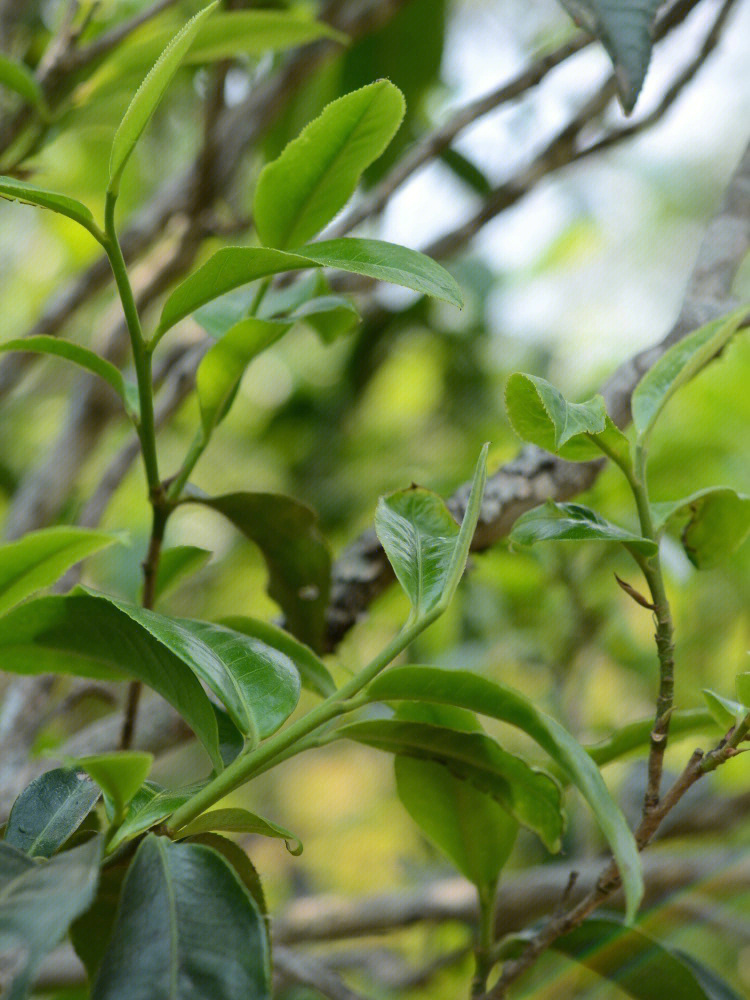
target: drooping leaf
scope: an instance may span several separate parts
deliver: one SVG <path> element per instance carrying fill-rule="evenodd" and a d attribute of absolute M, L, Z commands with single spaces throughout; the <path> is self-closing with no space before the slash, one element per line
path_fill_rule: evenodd
<path fill-rule="evenodd" d="M 640 440 L 647 440 L 660 413 L 674 394 L 704 368 L 727 344 L 750 315 L 750 306 L 746 305 L 723 317 L 705 325 L 673 345 L 649 370 L 633 392 L 631 403 L 633 422 Z"/>
<path fill-rule="evenodd" d="M 744 718 L 749 709 L 742 703 L 729 699 L 709 689 L 703 689 L 702 694 L 710 713 L 718 725 L 726 732 Z"/>
<path fill-rule="evenodd" d="M 220 1000 L 271 1000 L 269 948 L 264 920 L 249 892 L 224 857 L 213 849 L 199 844 L 177 843 L 149 834 L 139 847 L 126 877 L 111 942 L 103 959 L 92 992 L 92 1000 L 152 1000 L 156 997 L 184 1000 L 205 996 Z"/>
<path fill-rule="evenodd" d="M 3 1000 L 26 1000 L 41 960 L 63 940 L 72 921 L 88 908 L 95 896 L 101 851 L 101 837 L 95 837 L 82 845 L 57 855 L 49 860 L 35 862 L 26 855 L 5 843 L 0 843 L 0 951 L 3 957 Z"/>
<path fill-rule="evenodd" d="M 32 72 L 25 64 L 14 61 L 0 54 L 0 85 L 14 91 L 39 110 L 43 116 L 47 114 L 44 96 L 40 85 Z"/>
<path fill-rule="evenodd" d="M 4 670 L 23 674 L 64 673 L 110 681 L 137 679 L 154 689 L 179 712 L 204 745 L 215 766 L 222 768 L 216 720 L 210 701 L 190 668 L 149 631 L 105 597 L 78 588 L 68 595 L 39 598 L 18 607 L 0 620 L 0 657 Z"/>
<path fill-rule="evenodd" d="M 637 848 L 625 818 L 607 788 L 598 769 L 587 752 L 561 725 L 541 711 L 526 697 L 513 689 L 468 672 L 418 666 L 389 668 L 367 688 L 368 699 L 374 701 L 398 701 L 411 700 L 457 706 L 492 717 L 520 728 L 539 744 L 579 790 L 590 806 L 609 844 L 622 875 L 630 917 L 634 917 L 643 893 L 643 885 Z"/>
<path fill-rule="evenodd" d="M 682 543 L 689 558 L 698 569 L 713 568 L 737 551 L 750 534 L 750 496 L 739 494 L 729 487 L 710 487 L 678 501 L 652 504 L 656 529 L 660 530 L 671 521 L 684 522 L 682 526 Z"/>
<path fill-rule="evenodd" d="M 47 209 L 67 217 L 77 222 L 93 235 L 100 242 L 103 234 L 98 228 L 91 212 L 86 206 L 72 198 L 42 189 L 36 187 L 24 181 L 6 176 L 0 176 L 0 197 L 10 201 L 17 201 L 30 205 Z"/>
<path fill-rule="evenodd" d="M 254 204 L 254 218 L 260 239 L 268 247 L 287 249 L 304 244 L 318 233 L 346 203 L 354 192 L 364 170 L 382 154 L 398 130 L 405 112 L 405 102 L 399 90 L 387 80 L 380 80 L 333 102 L 290 143 L 278 158 L 263 169 L 257 183 Z"/>
<path fill-rule="evenodd" d="M 146 781 L 139 789 L 133 797 L 123 821 L 111 838 L 108 844 L 108 851 L 113 852 L 124 843 L 149 830 L 166 819 L 202 787 L 204 783 L 174 790 L 165 789 L 153 781 Z"/>
<path fill-rule="evenodd" d="M 98 787 L 82 773 L 74 768 L 57 768 L 43 774 L 34 780 L 15 801 L 10 813 L 4 837 L 5 842 L 34 857 L 50 858 L 77 829 L 96 804 L 100 794 Z"/>
<path fill-rule="evenodd" d="M 35 353 L 59 357 L 72 362 L 105 380 L 122 400 L 129 415 L 137 420 L 139 413 L 139 400 L 137 387 L 133 384 L 126 382 L 122 374 L 113 364 L 83 346 L 55 337 L 43 335 L 11 340 L 0 344 L 0 352 L 14 351 Z"/>
<path fill-rule="evenodd" d="M 351 739 L 384 751 L 435 762 L 446 768 L 455 777 L 468 782 L 480 791 L 492 796 L 501 806 L 521 823 L 538 834 L 550 851 L 559 851 L 564 825 L 559 785 L 548 775 L 531 767 L 520 758 L 504 751 L 497 742 L 482 733 L 458 731 L 441 726 L 415 722 L 386 719 L 345 725 L 336 731 L 336 738 Z"/>
<path fill-rule="evenodd" d="M 279 51 L 303 45 L 321 39 L 329 39 L 344 44 L 347 40 L 346 36 L 324 22 L 313 20 L 296 11 L 252 10 L 238 10 L 218 13 L 201 26 L 197 36 L 185 59 L 186 63 L 199 63 L 229 59 L 244 54 L 258 56 L 271 51 Z"/>
<path fill-rule="evenodd" d="M 439 495 L 417 486 L 380 499 L 375 516 L 376 532 L 400 583 L 410 600 L 414 619 L 419 620 L 439 611 L 449 603 L 463 573 L 477 522 L 486 479 L 486 458 L 489 447 L 485 444 L 476 467 L 471 493 L 464 518 L 460 529 Z"/>
<path fill-rule="evenodd" d="M 140 751 L 120 751 L 89 756 L 77 759 L 74 764 L 83 770 L 93 779 L 113 805 L 115 815 L 118 819 L 124 817 L 127 807 L 148 776 L 154 761 L 153 753 Z"/>
<path fill-rule="evenodd" d="M 608 416 L 603 398 L 598 395 L 583 403 L 569 403 L 557 389 L 544 379 L 516 372 L 508 379 L 505 398 L 508 415 L 513 428 L 522 439 L 571 461 L 585 461 L 600 458 L 603 452 L 625 467 L 629 464 L 629 442 Z"/>
<path fill-rule="evenodd" d="M 193 575 L 207 563 L 211 557 L 211 552 L 199 547 L 187 545 L 182 545 L 164 549 L 161 554 L 154 593 L 155 601 L 160 600 L 186 576 Z"/>
<path fill-rule="evenodd" d="M 586 752 L 599 767 L 626 756 L 634 751 L 647 748 L 651 741 L 651 732 L 653 728 L 653 718 L 648 718 L 627 725 L 615 731 L 607 738 L 595 744 L 586 746 Z M 709 711 L 698 707 L 697 709 L 677 710 L 670 717 L 670 735 L 676 737 L 687 734 L 714 730 L 715 721 Z"/>
<path fill-rule="evenodd" d="M 220 622 L 227 627 L 246 635 L 252 636 L 281 651 L 292 660 L 300 675 L 302 686 L 326 698 L 336 691 L 335 683 L 325 664 L 317 657 L 310 647 L 300 642 L 287 632 L 269 623 L 246 616 L 229 616 Z"/>
<path fill-rule="evenodd" d="M 634 108 L 649 66 L 653 42 L 652 31 L 655 19 L 661 0 L 560 0 L 576 22 L 601 40 L 613 62 L 620 101 L 624 110 L 629 114 Z"/>
<path fill-rule="evenodd" d="M 37 591 L 53 584 L 71 567 L 88 556 L 120 540 L 118 536 L 103 531 L 69 526 L 57 526 L 28 533 L 22 539 L 0 546 L 0 615 Z"/>
<path fill-rule="evenodd" d="M 621 528 L 603 518 L 594 511 L 579 504 L 565 503 L 556 503 L 551 500 L 521 515 L 514 524 L 510 536 L 511 541 L 520 545 L 531 545 L 541 541 L 560 540 L 581 541 L 585 540 L 618 542 L 631 549 L 646 556 L 654 555 L 658 546 L 650 540 Z"/>
<path fill-rule="evenodd" d="M 214 832 L 229 832 L 255 834 L 266 837 L 284 840 L 290 854 L 297 856 L 302 853 L 302 843 L 293 833 L 274 823 L 245 809 L 239 808 L 225 808 L 206 811 L 179 831 L 179 840 L 199 834 Z"/>
<path fill-rule="evenodd" d="M 307 506 L 292 498 L 266 493 L 236 493 L 216 497 L 194 498 L 199 502 L 219 512 L 261 550 L 269 572 L 268 594 L 281 606 L 286 618 L 286 626 L 293 635 L 316 650 L 321 648 L 330 584 L 330 552 L 317 527 L 317 517 Z"/>
<path fill-rule="evenodd" d="M 229 329 L 208 351 L 200 362 L 196 375 L 196 386 L 200 408 L 204 438 L 208 439 L 216 426 L 224 417 L 228 411 L 243 373 L 252 360 L 278 340 L 291 328 L 291 324 L 248 317 Z"/>
<path fill-rule="evenodd" d="M 587 920 L 575 930 L 554 942 L 552 947 L 614 984 L 626 995 L 636 1000 L 663 1000 L 666 995 L 682 1000 L 740 1000 L 736 993 L 713 972 L 695 960 L 664 946 L 638 929 L 625 928 L 615 916 L 602 916 Z"/>
<path fill-rule="evenodd" d="M 114 136 L 110 159 L 110 191 L 117 191 L 120 177 L 129 158 L 147 124 L 161 101 L 172 78 L 181 64 L 196 36 L 204 19 L 216 8 L 217 1 L 205 7 L 186 23 L 164 50 L 134 96 Z"/>

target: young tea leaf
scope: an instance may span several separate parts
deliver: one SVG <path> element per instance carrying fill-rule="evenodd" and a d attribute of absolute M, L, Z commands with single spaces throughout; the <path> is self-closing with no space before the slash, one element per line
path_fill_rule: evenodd
<path fill-rule="evenodd" d="M 341 296 L 329 295 L 315 298 L 306 302 L 287 315 L 289 321 L 303 321 L 315 331 L 323 343 L 330 344 L 349 333 L 357 326 L 360 320 L 360 315 L 357 309 L 348 299 Z"/>
<path fill-rule="evenodd" d="M 40 85 L 32 72 L 25 64 L 14 61 L 0 54 L 0 85 L 12 90 L 18 94 L 31 104 L 46 118 L 47 113 L 44 96 Z"/>
<path fill-rule="evenodd" d="M 748 712 L 748 708 L 744 704 L 724 697 L 709 689 L 703 689 L 702 694 L 708 708 L 715 721 L 725 732 L 741 721 Z"/>
<path fill-rule="evenodd" d="M 218 0 L 214 1 L 189 20 L 164 50 L 134 96 L 115 134 L 110 157 L 110 191 L 117 192 L 121 174 L 141 135 L 161 100 L 172 78 L 179 68 L 206 17 L 216 8 Z"/>
<path fill-rule="evenodd" d="M 631 403 L 633 421 L 639 440 L 646 442 L 660 413 L 674 394 L 704 368 L 729 342 L 750 315 L 750 306 L 746 305 L 723 317 L 705 325 L 673 345 L 650 369 L 633 392 Z"/>
<path fill-rule="evenodd" d="M 74 762 L 76 767 L 85 771 L 97 784 L 111 802 L 118 820 L 124 817 L 127 807 L 148 776 L 155 758 L 151 753 L 134 751 L 120 751 L 79 758 Z"/>
<path fill-rule="evenodd" d="M 183 545 L 164 549 L 161 554 L 156 582 L 154 590 L 154 597 L 157 602 L 186 576 L 190 576 L 196 573 L 210 560 L 212 553 L 202 548 L 188 545 Z"/>
<path fill-rule="evenodd" d="M 578 504 L 556 503 L 550 500 L 520 516 L 514 524 L 510 536 L 511 541 L 519 545 L 532 545 L 540 541 L 561 540 L 585 540 L 619 542 L 626 547 L 646 556 L 654 555 L 658 548 L 654 542 L 614 525 L 590 509 Z"/>
<path fill-rule="evenodd" d="M 10 201 L 17 201 L 26 204 L 47 209 L 67 217 L 75 221 L 89 232 L 100 242 L 105 238 L 97 225 L 91 212 L 86 206 L 74 199 L 36 187 L 24 181 L 5 176 L 0 176 L 0 197 Z"/>
<path fill-rule="evenodd" d="M 50 858 L 77 829 L 94 807 L 100 795 L 99 787 L 84 774 L 75 768 L 57 768 L 43 774 L 32 782 L 15 801 L 10 813 L 4 837 L 5 842 L 34 857 Z"/>
<path fill-rule="evenodd" d="M 150 829 L 169 817 L 206 783 L 174 790 L 165 789 L 151 781 L 146 781 L 133 796 L 123 820 L 108 842 L 108 849 L 110 854 L 123 844 Z"/>
<path fill-rule="evenodd" d="M 254 217 L 260 241 L 268 247 L 287 249 L 304 244 L 318 233 L 346 203 L 354 192 L 362 174 L 385 150 L 401 125 L 405 110 L 405 103 L 401 92 L 387 80 L 380 80 L 333 102 L 290 143 L 278 158 L 263 169 L 257 183 L 254 204 Z"/>
<path fill-rule="evenodd" d="M 177 843 L 149 834 L 140 845 L 126 877 L 112 937 L 93 987 L 91 1000 L 144 1000 L 159 997 L 181 1000 L 210 996 L 211 1000 L 271 1000 L 269 947 L 263 915 L 232 866 L 216 850 L 199 844 Z"/>
<path fill-rule="evenodd" d="M 682 522 L 681 539 L 686 552 L 692 563 L 699 569 L 714 568 L 740 548 L 750 533 L 750 496 L 741 495 L 729 487 L 712 487 L 697 492 L 679 501 L 651 504 L 657 530 L 661 530 L 671 521 Z"/>
<path fill-rule="evenodd" d="M 266 837 L 284 840 L 288 851 L 294 856 L 299 856 L 303 849 L 302 841 L 286 829 L 242 808 L 226 808 L 207 811 L 179 831 L 179 840 L 199 834 L 214 832 L 228 832 L 254 834 Z"/>
<path fill-rule="evenodd" d="M 261 56 L 268 52 L 279 51 L 307 44 L 320 39 L 327 39 L 345 44 L 348 37 L 324 22 L 313 20 L 297 11 L 267 10 L 234 10 L 217 13 L 201 26 L 197 36 L 185 59 L 187 63 L 194 64 L 231 59 L 241 55 Z"/>

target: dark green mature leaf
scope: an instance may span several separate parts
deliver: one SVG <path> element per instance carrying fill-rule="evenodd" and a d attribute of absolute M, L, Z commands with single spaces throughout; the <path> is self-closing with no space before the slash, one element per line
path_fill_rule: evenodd
<path fill-rule="evenodd" d="M 303 45 L 321 39 L 329 39 L 344 44 L 347 40 L 346 36 L 324 22 L 313 20 L 296 11 L 252 10 L 219 12 L 201 26 L 196 38 L 185 59 L 185 63 L 199 63 L 229 59 L 244 54 L 258 56 L 270 51 L 278 51 Z"/>
<path fill-rule="evenodd" d="M 74 764 L 83 770 L 97 783 L 113 806 L 116 819 L 124 818 L 127 807 L 148 776 L 153 765 L 154 757 L 152 753 L 139 751 L 120 751 L 89 756 L 77 759 Z"/>
<path fill-rule="evenodd" d="M 713 568 L 737 551 L 750 534 L 750 496 L 739 494 L 729 487 L 712 487 L 697 492 L 686 498 L 672 502 L 652 504 L 656 530 L 660 530 L 672 520 L 686 520 L 682 532 L 682 543 L 689 558 L 698 569 Z"/>
<path fill-rule="evenodd" d="M 750 305 L 745 305 L 724 317 L 708 323 L 673 345 L 649 370 L 633 392 L 631 403 L 633 422 L 640 440 L 647 440 L 661 411 L 676 392 L 696 375 L 724 348 L 750 315 Z"/>
<path fill-rule="evenodd" d="M 0 619 L 0 659 L 4 670 L 23 674 L 66 673 L 111 681 L 135 678 L 152 687 L 180 713 L 202 742 L 216 767 L 222 769 L 216 720 L 210 701 L 190 668 L 176 655 L 145 628 L 110 600 L 80 588 L 68 595 L 41 598 L 30 601 Z"/>
<path fill-rule="evenodd" d="M 590 806 L 609 844 L 622 875 L 630 917 L 634 917 L 643 893 L 643 885 L 637 848 L 625 818 L 607 788 L 598 769 L 586 751 L 561 725 L 541 711 L 527 698 L 513 689 L 468 672 L 418 666 L 391 668 L 379 676 L 367 689 L 368 701 L 397 701 L 410 700 L 458 706 L 506 722 L 523 730 L 543 748 L 579 790 Z"/>
<path fill-rule="evenodd" d="M 50 210 L 74 220 L 90 232 L 97 240 L 101 241 L 102 233 L 98 228 L 91 212 L 86 206 L 74 199 L 36 187 L 24 181 L 6 176 L 0 176 L 0 197 L 10 201 L 16 201 Z"/>
<path fill-rule="evenodd" d="M 389 282 L 447 302 L 460 308 L 464 305 L 462 293 L 454 278 L 440 265 L 429 257 L 412 249 L 378 240 L 355 238 L 343 238 L 309 244 L 294 252 L 322 266 L 363 275 L 376 280 Z"/>
<path fill-rule="evenodd" d="M 153 781 L 146 781 L 133 797 L 123 821 L 108 843 L 108 851 L 113 852 L 123 844 L 165 820 L 199 790 L 205 783 L 174 790 L 165 789 Z"/>
<path fill-rule="evenodd" d="M 583 403 L 569 403 L 557 389 L 544 379 L 516 372 L 508 380 L 506 387 L 506 408 L 513 428 L 522 439 L 571 461 L 587 461 L 601 457 L 602 451 L 626 468 L 629 462 L 629 443 L 623 434 L 612 422 L 607 413 L 603 398 L 598 395 Z"/>
<path fill-rule="evenodd" d="M 517 519 L 510 534 L 511 541 L 520 545 L 531 545 L 539 541 L 562 540 L 581 541 L 585 540 L 618 542 L 638 553 L 649 556 L 657 552 L 657 546 L 654 542 L 614 525 L 592 510 L 581 505 L 549 501 L 527 512 Z"/>
<path fill-rule="evenodd" d="M 174 842 L 149 834 L 140 846 L 126 877 L 112 939 L 102 962 L 92 993 L 92 1000 L 154 1000 L 162 997 L 171 1000 L 193 1000 L 197 997 L 209 997 L 213 1000 L 271 1000 L 269 948 L 264 920 L 249 892 L 224 857 L 206 845 Z"/>
<path fill-rule="evenodd" d="M 34 780 L 15 801 L 10 813 L 4 837 L 5 842 L 35 857 L 50 858 L 76 830 L 94 807 L 100 795 L 98 787 L 84 774 L 74 768 L 59 768 L 46 772 Z"/>
<path fill-rule="evenodd" d="M 16 62 L 0 54 L 0 85 L 12 90 L 21 96 L 40 111 L 42 115 L 46 115 L 46 108 L 44 96 L 40 85 L 32 72 L 25 64 Z"/>
<path fill-rule="evenodd" d="M 88 556 L 120 540 L 118 536 L 100 530 L 64 526 L 57 526 L 28 533 L 23 538 L 0 547 L 0 615 L 37 591 L 53 584 L 71 567 Z"/>
<path fill-rule="evenodd" d="M 346 725 L 336 731 L 336 738 L 351 739 L 384 751 L 431 761 L 446 767 L 451 774 L 493 797 L 501 806 L 521 823 L 538 834 L 550 851 L 559 851 L 564 826 L 560 788 L 548 774 L 531 767 L 520 758 L 506 752 L 490 737 L 478 732 L 461 732 L 441 726 L 409 721 L 379 720 Z"/>
<path fill-rule="evenodd" d="M 652 48 L 652 29 L 661 0 L 560 0 L 576 22 L 602 41 L 613 62 L 620 100 L 624 110 L 629 113 L 634 108 L 649 66 Z"/>
<path fill-rule="evenodd" d="M 666 996 L 683 1000 L 740 1000 L 736 993 L 713 972 L 694 959 L 666 947 L 637 929 L 627 928 L 615 917 L 598 917 L 587 920 L 575 930 L 554 942 L 552 947 L 616 985 L 626 995 L 636 1000 L 663 1000 Z"/>
<path fill-rule="evenodd" d="M 444 608 L 450 602 L 463 573 L 477 522 L 486 480 L 486 461 L 488 446 L 484 445 L 476 467 L 471 492 L 463 522 L 460 529 L 440 497 L 430 491 L 415 486 L 380 499 L 375 514 L 376 532 L 400 583 L 410 600 L 413 620 L 419 620 Z"/>
<path fill-rule="evenodd" d="M 215 850 L 224 857 L 234 870 L 251 895 L 269 927 L 268 907 L 259 873 L 243 849 L 235 842 L 225 837 L 215 833 L 204 833 L 193 836 L 189 842 L 203 845 Z"/>
<path fill-rule="evenodd" d="M 278 158 L 263 169 L 257 183 L 254 204 L 254 218 L 260 239 L 266 246 L 286 249 L 303 244 L 317 234 L 346 203 L 354 192 L 362 174 L 384 151 L 400 127 L 405 111 L 405 103 L 402 93 L 387 80 L 380 80 L 334 101 L 289 144 Z"/>
<path fill-rule="evenodd" d="M 93 983 L 95 979 L 109 943 L 116 916 L 120 896 L 129 861 L 128 857 L 122 857 L 111 860 L 101 869 L 96 894 L 91 906 L 73 922 L 70 928 L 70 937 L 73 948 L 85 967 L 89 983 Z"/>
<path fill-rule="evenodd" d="M 230 328 L 208 351 L 199 364 L 196 375 L 196 386 L 200 408 L 204 439 L 208 439 L 216 426 L 224 417 L 230 408 L 243 373 L 252 360 L 282 337 L 290 329 L 292 324 L 248 317 Z"/>
<path fill-rule="evenodd" d="M 72 921 L 89 907 L 94 897 L 98 877 L 102 838 L 95 837 L 78 847 L 64 852 L 47 861 L 35 862 L 9 845 L 0 842 L 0 953 L 3 957 L 4 987 L 3 1000 L 25 1000 L 31 987 L 35 973 L 43 957 L 63 940 Z"/>
<path fill-rule="evenodd" d="M 122 172 L 135 146 L 162 98 L 172 78 L 177 71 L 194 40 L 204 19 L 216 8 L 217 1 L 204 8 L 188 21 L 163 51 L 134 96 L 114 136 L 110 159 L 110 190 L 117 191 Z"/>
<path fill-rule="evenodd" d="M 239 531 L 258 546 L 264 557 L 269 573 L 268 593 L 280 606 L 286 617 L 286 626 L 293 635 L 316 650 L 321 648 L 330 584 L 330 552 L 317 527 L 317 517 L 307 506 L 291 498 L 268 493 L 236 493 L 210 498 L 193 498 L 199 502 L 219 512 L 232 522 Z"/>
<path fill-rule="evenodd" d="M 325 664 L 317 657 L 310 647 L 298 641 L 287 632 L 269 623 L 245 616 L 229 616 L 220 622 L 237 632 L 257 638 L 268 645 L 280 650 L 291 659 L 300 675 L 302 686 L 326 698 L 336 691 L 335 683 Z"/>
<path fill-rule="evenodd" d="M 298 837 L 286 829 L 245 809 L 239 808 L 225 808 L 206 811 L 179 831 L 178 838 L 183 839 L 200 834 L 214 832 L 229 832 L 254 834 L 266 837 L 284 840 L 290 854 L 297 856 L 302 853 L 303 846 Z"/>
<path fill-rule="evenodd" d="M 35 353 L 58 357 L 68 360 L 102 378 L 108 383 L 122 400 L 129 415 L 138 420 L 139 410 L 138 388 L 134 384 L 126 382 L 122 374 L 113 364 L 86 348 L 74 343 L 55 337 L 44 335 L 15 339 L 0 344 L 0 352 L 14 351 Z"/>
<path fill-rule="evenodd" d="M 161 554 L 155 587 L 154 596 L 156 601 L 162 598 L 186 576 L 193 575 L 207 563 L 213 554 L 209 551 L 195 546 L 183 545 L 164 549 Z"/>

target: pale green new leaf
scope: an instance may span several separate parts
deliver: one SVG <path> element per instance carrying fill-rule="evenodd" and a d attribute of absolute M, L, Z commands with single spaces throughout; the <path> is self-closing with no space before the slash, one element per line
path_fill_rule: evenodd
<path fill-rule="evenodd" d="M 368 701 L 415 701 L 456 706 L 492 717 L 520 728 L 539 744 L 579 790 L 590 806 L 610 846 L 623 879 L 629 916 L 634 917 L 643 893 L 643 885 L 637 848 L 626 820 L 607 788 L 598 769 L 585 749 L 556 721 L 541 711 L 525 696 L 511 688 L 467 671 L 455 671 L 423 666 L 393 667 L 379 676 L 367 689 Z"/>
<path fill-rule="evenodd" d="M 183 839 L 200 834 L 215 832 L 226 832 L 252 834 L 284 840 L 288 851 L 294 856 L 299 856 L 303 849 L 302 842 L 290 831 L 243 808 L 222 808 L 205 812 L 179 831 L 178 839 Z"/>
<path fill-rule="evenodd" d="M 514 523 L 510 536 L 511 541 L 520 545 L 531 545 L 541 541 L 560 540 L 582 541 L 587 540 L 617 542 L 645 556 L 652 556 L 657 550 L 656 543 L 626 530 L 606 520 L 593 510 L 577 504 L 548 502 L 523 514 Z"/>
<path fill-rule="evenodd" d="M 203 21 L 217 7 L 217 1 L 204 8 L 188 21 L 164 50 L 134 96 L 115 134 L 110 157 L 110 191 L 117 191 L 122 172 L 141 135 L 161 100 L 172 78 L 180 66 L 195 38 Z"/>
<path fill-rule="evenodd" d="M 728 487 L 710 487 L 677 501 L 652 504 L 656 529 L 661 530 L 672 520 L 683 521 L 681 539 L 686 552 L 691 561 L 699 569 L 713 568 L 737 551 L 750 534 L 750 496 L 740 494 Z"/>
<path fill-rule="evenodd" d="M 75 767 L 84 770 L 101 789 L 112 804 L 116 819 L 123 818 L 127 807 L 148 776 L 155 760 L 152 753 L 140 751 L 121 751 L 94 755 L 76 759 L 73 763 Z"/>
<path fill-rule="evenodd" d="M 37 108 L 44 117 L 47 113 L 43 92 L 37 80 L 31 70 L 24 64 L 16 62 L 0 54 L 0 85 L 12 90 L 21 96 L 28 102 Z"/>
<path fill-rule="evenodd" d="M 108 842 L 108 851 L 112 853 L 123 844 L 168 818 L 194 794 L 203 787 L 205 783 L 175 790 L 168 790 L 151 781 L 146 781 L 139 789 L 133 797 L 123 820 Z"/>
<path fill-rule="evenodd" d="M 20 539 L 0 546 L 0 614 L 4 614 L 11 608 L 36 592 L 53 584 L 70 568 L 85 558 L 117 542 L 122 541 L 121 537 L 108 532 L 72 526 L 55 526 L 28 533 Z"/>
<path fill-rule="evenodd" d="M 295 11 L 255 10 L 229 10 L 217 14 L 201 26 L 197 36 L 185 59 L 186 63 L 194 64 L 229 59 L 242 55 L 259 56 L 271 51 L 279 51 L 307 44 L 320 39 L 328 39 L 345 44 L 348 37 L 324 22 L 310 19 Z"/>
<path fill-rule="evenodd" d="M 25 204 L 47 209 L 74 220 L 88 231 L 100 242 L 103 238 L 103 234 L 97 225 L 91 212 L 84 204 L 70 197 L 36 187 L 24 181 L 5 176 L 0 176 L 0 197 L 10 201 L 18 201 Z"/>
<path fill-rule="evenodd" d="M 384 151 L 400 127 L 405 111 L 405 103 L 402 93 L 387 80 L 380 80 L 334 101 L 289 144 L 278 158 L 263 169 L 257 183 L 254 204 L 254 218 L 259 237 L 266 246 L 285 250 L 303 244 L 316 235 L 346 203 L 354 192 L 362 174 Z"/>
<path fill-rule="evenodd" d="M 733 727 L 747 715 L 749 709 L 742 703 L 724 697 L 716 692 L 709 689 L 703 689 L 702 694 L 708 708 L 716 723 L 725 731 Z"/>
<path fill-rule="evenodd" d="M 342 296 L 329 295 L 316 297 L 300 306 L 288 314 L 287 318 L 291 321 L 304 321 L 316 332 L 323 343 L 330 344 L 349 333 L 356 327 L 360 320 L 360 314 L 352 302 Z"/>
<path fill-rule="evenodd" d="M 136 385 L 126 382 L 122 374 L 112 363 L 85 347 L 56 337 L 45 335 L 38 335 L 25 338 L 14 339 L 0 344 L 0 352 L 14 351 L 35 353 L 58 357 L 76 364 L 105 380 L 122 400 L 128 413 L 136 421 L 139 415 L 139 397 Z"/>
<path fill-rule="evenodd" d="M 194 574 L 208 562 L 212 555 L 210 551 L 199 547 L 187 545 L 182 545 L 164 549 L 161 554 L 154 592 L 155 601 L 159 600 L 172 589 L 180 583 L 183 578 Z"/>
<path fill-rule="evenodd" d="M 445 609 L 450 602 L 463 573 L 479 515 L 486 478 L 487 445 L 484 445 L 476 467 L 471 492 L 462 524 L 460 529 L 440 497 L 428 490 L 416 486 L 380 499 L 375 514 L 376 532 L 399 581 L 411 603 L 413 621 L 422 620 Z"/>
<path fill-rule="evenodd" d="M 660 413 L 674 394 L 704 368 L 729 342 L 738 330 L 750 316 L 750 305 L 746 305 L 723 317 L 707 324 L 687 336 L 674 345 L 653 365 L 634 390 L 631 401 L 633 422 L 640 440 L 646 442 Z"/>
<path fill-rule="evenodd" d="M 29 784 L 16 800 L 10 812 L 4 836 L 5 843 L 24 851 L 28 856 L 50 858 L 78 828 L 94 807 L 100 795 L 99 787 L 84 774 L 75 768 L 56 768 L 41 775 Z"/>

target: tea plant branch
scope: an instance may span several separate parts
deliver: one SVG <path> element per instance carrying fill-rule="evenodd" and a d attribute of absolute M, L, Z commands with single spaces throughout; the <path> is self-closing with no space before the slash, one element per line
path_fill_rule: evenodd
<path fill-rule="evenodd" d="M 329 1000 L 365 1000 L 363 995 L 354 991 L 343 982 L 339 975 L 317 957 L 299 953 L 282 946 L 274 949 L 274 965 L 276 976 L 285 985 L 301 985 L 310 987 Z"/>
<path fill-rule="evenodd" d="M 130 18 L 123 21 L 101 34 L 91 42 L 78 48 L 71 53 L 66 61 L 65 67 L 67 71 L 72 72 L 80 69 L 105 55 L 124 41 L 139 28 L 153 19 L 166 10 L 176 5 L 179 0 L 158 0 L 153 5 L 135 14 Z"/>

